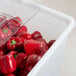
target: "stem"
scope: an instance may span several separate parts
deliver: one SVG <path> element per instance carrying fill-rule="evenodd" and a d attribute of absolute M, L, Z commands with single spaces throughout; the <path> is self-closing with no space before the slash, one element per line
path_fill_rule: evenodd
<path fill-rule="evenodd" d="M 7 29 L 3 29 L 4 34 L 5 33 L 8 33 L 8 30 Z"/>
<path fill-rule="evenodd" d="M 14 58 L 16 58 L 16 56 L 18 55 L 14 54 Z"/>
<path fill-rule="evenodd" d="M 11 41 L 11 45 L 13 45 L 17 43 L 15 42 L 17 41 L 13 40 Z"/>

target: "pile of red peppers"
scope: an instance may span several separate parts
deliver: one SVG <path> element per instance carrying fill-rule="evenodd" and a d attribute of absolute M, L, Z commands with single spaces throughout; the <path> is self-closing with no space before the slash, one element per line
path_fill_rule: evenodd
<path fill-rule="evenodd" d="M 0 76 L 27 76 L 27 75 L 32 69 L 41 58 L 52 45 L 55 41 L 56 40 L 52 40 L 47 43 L 45 39 L 44 39 L 39 31 L 36 31 L 32 33 L 33 34 L 28 33 L 27 27 L 23 25 L 24 26 L 20 26 L 22 22 L 22 20 L 18 17 L 14 17 L 14 18 L 6 20 L 2 25 L 2 27 L 0 29 L 0 40 L 4 40 L 9 37 L 11 36 L 7 42 L 0 46 Z M 17 32 L 13 34 L 13 33 L 17 28 L 18 27 L 20 28 Z M 0 17 L 0 20 L 4 20 L 2 19 L 7 17 L 2 17 L 1 19 Z"/>

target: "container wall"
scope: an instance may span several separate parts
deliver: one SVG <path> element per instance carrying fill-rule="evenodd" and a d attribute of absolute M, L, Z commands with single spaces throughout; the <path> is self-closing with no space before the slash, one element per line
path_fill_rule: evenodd
<path fill-rule="evenodd" d="M 30 33 L 36 31 L 37 30 L 41 32 L 44 38 L 48 41 L 52 39 L 57 39 L 66 28 L 68 25 L 68 23 L 64 20 L 53 15 L 46 12 L 40 10 L 38 14 L 33 17 L 26 25 L 28 26 L 29 30 Z"/>
<path fill-rule="evenodd" d="M 64 49 L 66 44 L 67 36 L 60 44 L 56 49 L 55 51 L 54 49 L 54 53 L 51 57 L 51 54 L 50 56 L 47 60 L 47 62 L 43 63 L 43 62 L 40 64 L 45 64 L 38 70 L 34 70 L 33 68 L 33 72 L 31 72 L 27 75 L 30 76 L 59 76 L 60 71 L 61 69 L 61 65 L 63 61 L 64 53 Z M 50 49 L 49 51 L 51 51 Z"/>

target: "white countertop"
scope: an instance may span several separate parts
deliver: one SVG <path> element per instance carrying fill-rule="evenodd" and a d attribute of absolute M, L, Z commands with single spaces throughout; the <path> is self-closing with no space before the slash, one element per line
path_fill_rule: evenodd
<path fill-rule="evenodd" d="M 62 67 L 62 69 L 60 73 L 60 76 L 76 76 L 76 58 L 75 60 L 76 56 L 76 27 L 70 34 L 68 39 L 65 51 L 64 57 L 64 61 Z M 34 0 L 37 1 L 49 7 L 57 10 L 65 13 L 75 18 L 76 18 L 76 0 Z"/>

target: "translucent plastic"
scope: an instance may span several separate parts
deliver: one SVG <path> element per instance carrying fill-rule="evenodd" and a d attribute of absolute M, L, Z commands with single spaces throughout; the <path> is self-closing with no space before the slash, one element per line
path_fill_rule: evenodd
<path fill-rule="evenodd" d="M 0 4 L 0 11 L 4 13 L 8 13 L 10 15 L 14 17 L 18 16 L 19 17 L 22 19 L 23 23 L 27 23 L 34 15 L 36 15 L 39 10 L 39 9 L 35 7 L 31 7 L 29 4 L 28 5 L 26 1 L 26 5 L 22 3 L 17 0 L 18 1 L 14 0 L 5 0 L 4 2 Z"/>
<path fill-rule="evenodd" d="M 17 32 L 22 24 L 17 18 L 19 17 L 14 17 L 6 13 L 0 13 L 0 47 L 2 45 L 10 38 Z"/>
<path fill-rule="evenodd" d="M 34 7 L 30 7 L 29 5 L 25 5 L 23 4 L 22 6 L 22 4 L 18 2 L 18 4 L 16 1 L 10 0 L 6 0 L 8 1 L 4 1 L 0 6 L 0 10 L 1 14 L 0 12 L 0 18 L 1 20 L 4 16 L 5 17 L 2 22 L 0 19 L 0 22 L 0 27 L 2 27 L 3 23 L 4 25 L 6 21 L 7 23 L 8 24 L 10 24 L 11 26 L 11 23 L 9 21 L 7 22 L 8 19 L 9 20 L 15 17 L 20 17 L 22 21 L 21 25 L 20 26 L 24 25 L 25 24 L 34 16 L 39 12 L 39 9 L 38 9 Z M 5 43 L 8 39 L 12 37 L 12 35 L 14 35 L 19 29 L 19 27 L 17 27 L 13 28 L 14 31 L 13 30 L 11 35 L 10 33 L 10 35 L 5 37 L 5 38 L 0 37 L 0 46 Z M 12 22 L 12 26 L 10 27 L 13 27 L 13 23 Z M 17 19 L 14 20 L 17 21 Z M 1 2 L 2 2 L 2 1 L 1 0 Z M 18 22 L 19 22 L 19 21 L 18 20 Z M 7 25 L 5 25 L 5 26 L 6 26 Z M 1 36 L 1 35 L 0 34 L 0 36 Z"/>

